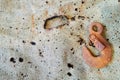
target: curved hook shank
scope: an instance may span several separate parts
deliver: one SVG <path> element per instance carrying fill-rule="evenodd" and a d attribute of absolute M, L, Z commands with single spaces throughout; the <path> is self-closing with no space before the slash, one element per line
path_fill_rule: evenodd
<path fill-rule="evenodd" d="M 93 67 L 100 68 L 104 67 L 111 61 L 112 57 L 112 49 L 110 45 L 106 40 L 106 38 L 105 40 L 101 34 L 103 29 L 103 27 L 100 23 L 94 22 L 96 23 L 92 23 L 90 27 L 90 40 L 94 43 L 95 47 L 101 51 L 100 55 L 96 57 L 94 56 L 93 55 L 87 47 L 85 45 L 82 49 L 83 53 L 83 58 L 85 59 L 86 63 Z M 98 28 L 98 32 L 93 31 L 92 27 L 93 29 L 93 26 L 97 26 Z"/>
<path fill-rule="evenodd" d="M 106 48 L 102 51 L 100 56 L 96 57 L 91 54 L 90 50 L 88 50 L 88 49 L 85 45 L 82 49 L 83 53 L 83 57 L 87 64 L 93 67 L 98 68 L 102 68 L 106 66 L 111 60 L 112 59 L 112 55 L 111 48 L 109 47 Z"/>

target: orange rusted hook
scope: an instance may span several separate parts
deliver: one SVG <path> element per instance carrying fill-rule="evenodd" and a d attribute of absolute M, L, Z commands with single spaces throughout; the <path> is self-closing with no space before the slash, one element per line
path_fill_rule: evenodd
<path fill-rule="evenodd" d="M 103 28 L 102 24 L 101 24 L 97 22 L 93 22 L 90 26 L 89 32 L 90 30 L 90 36 L 89 37 L 92 42 L 99 51 L 101 52 L 99 56 L 96 57 L 92 55 L 92 54 L 89 49 L 85 46 L 84 45 L 82 49 L 83 55 L 83 57 L 88 65 L 89 65 L 96 68 L 100 68 L 104 67 L 111 61 L 112 57 L 112 49 L 110 45 L 106 40 L 107 39 L 104 39 L 101 33 L 102 33 L 103 29 Z M 94 30 L 94 27 L 98 28 L 97 29 L 97 31 Z"/>

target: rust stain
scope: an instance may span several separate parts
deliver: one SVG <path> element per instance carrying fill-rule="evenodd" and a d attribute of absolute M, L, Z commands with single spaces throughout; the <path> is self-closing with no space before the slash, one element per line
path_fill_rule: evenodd
<path fill-rule="evenodd" d="M 71 11 L 75 8 L 73 8 L 73 4 L 71 3 L 68 4 L 63 6 L 62 5 L 59 9 L 59 14 L 63 14 L 67 16 L 69 18 L 73 16 L 73 12 L 72 14 L 73 11 Z"/>
<path fill-rule="evenodd" d="M 32 32 L 36 31 L 35 30 L 35 22 L 34 15 L 33 13 L 31 17 L 32 21 Z"/>
<path fill-rule="evenodd" d="M 44 17 L 47 18 L 48 16 L 48 10 L 45 10 L 44 13 Z"/>

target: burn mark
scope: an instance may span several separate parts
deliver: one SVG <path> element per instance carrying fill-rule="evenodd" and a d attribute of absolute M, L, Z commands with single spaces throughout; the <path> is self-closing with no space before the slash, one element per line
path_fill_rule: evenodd
<path fill-rule="evenodd" d="M 81 46 L 82 44 L 86 42 L 83 40 L 84 39 L 80 37 L 78 41 L 76 42 L 80 43 Z"/>
<path fill-rule="evenodd" d="M 26 43 L 26 41 L 24 40 L 21 42 Z"/>
<path fill-rule="evenodd" d="M 69 63 L 67 65 L 69 68 L 73 68 L 73 64 Z"/>
<path fill-rule="evenodd" d="M 23 62 L 23 58 L 20 57 L 19 60 L 19 62 Z"/>
<path fill-rule="evenodd" d="M 10 58 L 10 62 L 16 63 L 15 59 L 12 57 Z"/>
<path fill-rule="evenodd" d="M 75 21 L 75 16 L 73 17 L 71 17 L 71 21 Z"/>
<path fill-rule="evenodd" d="M 85 18 L 85 16 L 78 16 L 78 19 L 80 19 L 84 20 Z"/>
<path fill-rule="evenodd" d="M 69 71 L 67 74 L 68 76 L 72 76 L 72 75 Z"/>
<path fill-rule="evenodd" d="M 45 20 L 44 27 L 44 29 L 49 29 L 61 27 L 68 24 L 69 23 L 68 20 L 67 16 L 63 15 L 59 15 L 61 16 L 54 16 L 49 18 Z"/>
<path fill-rule="evenodd" d="M 86 2 L 83 1 L 80 3 L 84 4 Z"/>
<path fill-rule="evenodd" d="M 74 48 L 69 49 L 72 51 L 73 51 Z"/>
<path fill-rule="evenodd" d="M 75 8 L 75 11 L 78 11 L 78 8 Z"/>
<path fill-rule="evenodd" d="M 36 45 L 36 43 L 32 41 L 30 42 L 32 45 Z"/>

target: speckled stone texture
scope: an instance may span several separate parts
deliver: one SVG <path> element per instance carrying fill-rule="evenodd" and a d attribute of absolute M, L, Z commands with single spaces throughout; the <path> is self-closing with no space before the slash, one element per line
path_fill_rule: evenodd
<path fill-rule="evenodd" d="M 117 0 L 0 0 L 0 80 L 120 80 L 120 2 Z M 85 43 L 96 55 L 100 53 L 93 47 L 89 45 L 90 42 L 88 37 L 89 35 L 89 26 L 93 21 L 101 22 L 104 26 L 104 35 L 111 44 L 113 49 L 113 59 L 109 65 L 101 69 L 93 68 L 86 64 L 82 56 L 82 47 Z M 58 21 L 50 19 L 52 20 L 47 26 L 53 29 L 45 29 L 44 25 L 47 19 L 55 16 L 59 16 L 61 15 L 68 17 L 66 18 L 58 19 Z M 60 19 L 60 24 L 59 22 Z"/>

